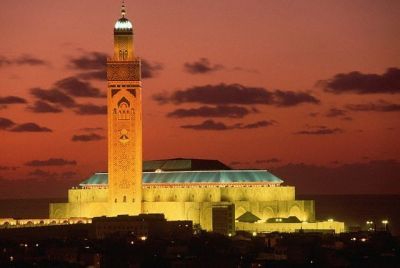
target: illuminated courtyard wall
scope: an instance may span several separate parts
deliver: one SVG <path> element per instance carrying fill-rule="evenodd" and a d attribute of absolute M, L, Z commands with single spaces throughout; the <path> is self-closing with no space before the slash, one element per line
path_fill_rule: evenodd
<path fill-rule="evenodd" d="M 295 187 L 285 186 L 287 187 L 193 187 L 179 188 L 163 187 L 143 188 L 143 196 L 142 209 L 143 213 L 163 213 L 168 220 L 191 220 L 195 224 L 200 224 L 203 229 L 211 230 L 211 216 L 212 206 L 233 203 L 235 206 L 235 216 L 236 218 L 248 211 L 259 217 L 263 221 L 269 218 L 295 216 L 304 221 L 315 221 L 314 204 L 313 200 L 295 200 Z M 127 211 L 131 211 L 133 216 L 135 210 L 132 203 L 116 203 L 108 202 L 108 188 L 75 188 L 68 191 L 68 203 L 55 203 L 50 205 L 50 218 L 92 217 L 103 216 L 115 216 L 119 214 L 127 214 Z"/>

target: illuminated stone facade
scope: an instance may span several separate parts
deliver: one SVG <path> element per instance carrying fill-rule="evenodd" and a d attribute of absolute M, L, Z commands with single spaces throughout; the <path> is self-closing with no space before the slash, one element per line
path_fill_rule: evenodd
<path fill-rule="evenodd" d="M 125 17 L 125 10 L 123 6 L 121 19 L 117 21 L 114 30 L 114 55 L 107 63 L 107 72 L 108 90 L 107 94 L 108 114 L 108 173 L 99 173 L 68 191 L 68 203 L 50 203 L 50 218 L 73 218 L 107 216 L 114 216 L 119 214 L 136 215 L 140 213 L 164 213 L 167 220 L 189 220 L 207 230 L 212 230 L 212 207 L 232 203 L 235 208 L 235 219 L 248 211 L 254 214 L 263 222 L 270 218 L 295 216 L 302 221 L 311 222 L 315 221 L 314 200 L 295 200 L 295 187 L 279 185 L 284 182 L 267 171 L 253 170 L 245 171 L 231 170 L 219 161 L 213 171 L 204 171 L 210 160 L 202 160 L 198 169 L 179 167 L 171 172 L 165 170 L 177 163 L 196 163 L 196 161 L 187 159 L 180 160 L 150 161 L 153 167 L 150 172 L 142 172 L 142 122 L 140 60 L 135 56 L 132 25 Z M 247 224 L 242 224 L 240 228 L 247 228 Z M 156 166 L 165 163 L 162 168 Z M 248 227 L 252 230 L 257 227 Z"/>

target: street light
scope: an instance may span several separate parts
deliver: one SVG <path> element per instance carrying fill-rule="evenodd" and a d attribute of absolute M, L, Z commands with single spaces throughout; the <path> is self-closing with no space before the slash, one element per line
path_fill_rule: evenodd
<path fill-rule="evenodd" d="M 387 231 L 387 226 L 389 222 L 388 220 L 382 220 L 382 225 L 383 223 L 386 231 Z"/>
<path fill-rule="evenodd" d="M 367 226 L 367 230 L 370 231 L 372 231 L 376 229 L 374 225 L 374 222 L 372 221 L 366 221 Z"/>

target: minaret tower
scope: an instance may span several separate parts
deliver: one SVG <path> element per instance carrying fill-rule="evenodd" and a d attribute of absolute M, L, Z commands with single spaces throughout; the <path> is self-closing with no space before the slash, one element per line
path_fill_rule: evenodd
<path fill-rule="evenodd" d="M 121 214 L 137 214 L 141 212 L 142 188 L 141 184 L 142 180 L 142 113 L 141 64 L 140 60 L 135 54 L 133 39 L 133 29 L 132 24 L 126 17 L 126 9 L 123 1 L 121 11 L 121 17 L 116 23 L 114 29 L 114 54 L 112 58 L 107 60 L 107 74 L 108 88 L 107 92 L 108 118 L 108 181 L 110 210 L 108 214 L 111 216 Z"/>

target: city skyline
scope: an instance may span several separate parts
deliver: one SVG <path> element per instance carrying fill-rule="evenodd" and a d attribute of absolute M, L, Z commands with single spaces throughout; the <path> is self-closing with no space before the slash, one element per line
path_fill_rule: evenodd
<path fill-rule="evenodd" d="M 136 52 L 143 59 L 143 113 L 144 159 L 155 159 L 181 157 L 218 159 L 237 168 L 249 167 L 274 169 L 304 192 L 343 193 L 342 185 L 359 186 L 359 193 L 397 193 L 399 162 L 399 116 L 400 70 L 398 64 L 400 57 L 400 30 L 395 27 L 399 4 L 394 1 L 374 2 L 326 2 L 315 5 L 305 2 L 247 2 L 233 1 L 177 3 L 127 1 L 127 16 L 134 24 Z M 1 107 L 0 131 L 2 151 L 0 162 L 2 190 L 10 195 L 21 194 L 12 184 L 22 181 L 49 183 L 53 186 L 35 193 L 65 192 L 51 187 L 71 185 L 95 172 L 106 170 L 107 148 L 105 61 L 112 47 L 111 26 L 119 16 L 119 2 L 94 1 L 63 3 L 44 1 L 37 3 L 4 1 L 0 17 L 5 20 L 0 27 L 7 40 L 0 45 Z M 357 179 L 366 178 L 363 186 Z M 300 179 L 311 175 L 308 181 Z M 377 181 L 372 181 L 378 176 L 383 176 Z M 316 177 L 325 181 L 315 182 Z M 325 173 L 333 176 L 320 177 Z"/>

